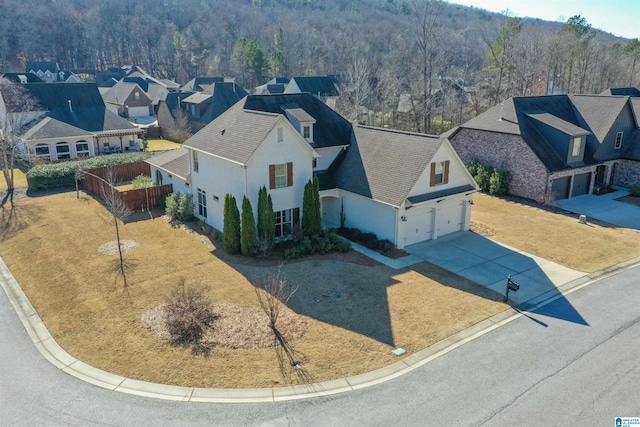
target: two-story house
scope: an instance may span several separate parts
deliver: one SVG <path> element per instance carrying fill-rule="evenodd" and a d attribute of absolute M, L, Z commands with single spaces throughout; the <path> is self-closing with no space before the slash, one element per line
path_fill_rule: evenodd
<path fill-rule="evenodd" d="M 553 95 L 536 97 L 517 97 L 511 98 L 446 134 L 465 164 L 476 161 L 496 167 L 505 167 L 511 174 L 510 194 L 544 203 L 591 193 L 607 186 L 616 185 L 631 187 L 640 185 L 640 98 L 620 95 Z"/>
<path fill-rule="evenodd" d="M 197 217 L 222 231 L 224 195 L 231 194 L 240 202 L 245 194 L 256 209 L 259 188 L 266 186 L 273 201 L 277 237 L 286 237 L 297 227 L 302 215 L 302 203 L 305 184 L 317 173 L 320 181 L 321 214 L 325 225 L 339 227 L 343 215 L 346 227 L 355 227 L 389 240 L 399 248 L 415 243 L 469 228 L 472 195 L 477 186 L 446 138 L 365 127 L 353 127 L 349 122 L 310 93 L 297 94 L 247 96 L 185 142 L 182 149 L 161 155 L 149 160 L 155 182 L 172 183 L 175 191 L 182 190 L 193 195 Z"/>

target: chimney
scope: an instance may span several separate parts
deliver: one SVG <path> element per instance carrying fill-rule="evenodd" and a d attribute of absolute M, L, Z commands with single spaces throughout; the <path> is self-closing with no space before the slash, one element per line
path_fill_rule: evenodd
<path fill-rule="evenodd" d="M 71 112 L 73 112 L 72 107 L 72 101 L 70 100 L 68 100 L 69 110 Z"/>

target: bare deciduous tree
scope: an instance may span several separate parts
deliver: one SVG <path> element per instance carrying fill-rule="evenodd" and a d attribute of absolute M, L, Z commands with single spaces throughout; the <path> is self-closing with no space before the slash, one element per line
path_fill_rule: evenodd
<path fill-rule="evenodd" d="M 260 307 L 268 317 L 269 325 L 274 335 L 274 347 L 281 374 L 287 381 L 291 381 L 291 371 L 295 372 L 296 376 L 303 382 L 308 382 L 309 376 L 308 372 L 301 366 L 301 356 L 286 339 L 278 328 L 277 322 L 282 309 L 295 294 L 298 288 L 288 286 L 287 280 L 280 275 L 280 268 L 276 274 L 253 282 Z"/>
<path fill-rule="evenodd" d="M 20 153 L 18 146 L 19 140 L 18 129 L 26 123 L 33 117 L 38 105 L 36 100 L 21 85 L 12 83 L 5 79 L 0 78 L 0 165 L 7 188 L 7 192 L 0 203 L 0 207 L 4 208 L 8 201 L 13 209 L 14 205 L 13 196 L 15 190 L 14 179 L 14 169 Z"/>
<path fill-rule="evenodd" d="M 192 136 L 192 129 L 188 114 L 184 109 L 179 108 L 174 112 L 173 129 L 173 137 L 178 143 L 182 143 Z"/>
<path fill-rule="evenodd" d="M 124 289 L 127 289 L 128 285 L 126 273 L 132 268 L 132 264 L 125 261 L 123 256 L 121 239 L 120 234 L 119 222 L 123 222 L 132 212 L 126 205 L 124 201 L 115 187 L 116 183 L 116 173 L 112 167 L 108 167 L 104 181 L 106 185 L 103 185 L 101 189 L 101 195 L 107 209 L 112 217 L 116 233 L 119 258 L 116 266 L 117 270 L 122 277 Z"/>

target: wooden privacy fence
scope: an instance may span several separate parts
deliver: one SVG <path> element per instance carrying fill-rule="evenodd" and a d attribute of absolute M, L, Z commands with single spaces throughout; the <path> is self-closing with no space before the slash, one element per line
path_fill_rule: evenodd
<path fill-rule="evenodd" d="M 116 189 L 117 197 L 120 197 L 128 208 L 133 212 L 144 211 L 161 205 L 165 196 L 173 192 L 172 184 L 168 184 L 155 187 L 131 190 L 121 192 Z M 109 189 L 109 184 L 106 179 L 109 168 L 103 167 L 87 170 L 82 177 L 82 186 L 84 190 L 98 197 L 103 198 L 103 194 Z M 125 164 L 112 167 L 114 174 L 114 178 L 119 181 L 129 181 L 140 175 L 150 175 L 150 165 L 144 162 L 136 162 L 138 163 Z"/>

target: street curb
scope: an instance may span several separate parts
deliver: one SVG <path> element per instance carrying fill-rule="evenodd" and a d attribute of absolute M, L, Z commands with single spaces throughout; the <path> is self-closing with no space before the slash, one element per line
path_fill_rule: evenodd
<path fill-rule="evenodd" d="M 17 314 L 32 342 L 45 359 L 64 372 L 90 384 L 110 390 L 134 395 L 167 400 L 212 403 L 242 403 L 273 402 L 325 396 L 366 388 L 401 376 L 469 342 L 522 316 L 518 310 L 531 311 L 603 279 L 635 267 L 640 266 L 640 257 L 619 264 L 585 276 L 567 283 L 493 316 L 390 365 L 367 373 L 346 378 L 317 383 L 288 387 L 253 389 L 220 389 L 173 386 L 136 380 L 120 376 L 92 367 L 68 354 L 53 338 L 1 257 L 0 258 L 0 284 Z"/>

